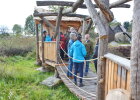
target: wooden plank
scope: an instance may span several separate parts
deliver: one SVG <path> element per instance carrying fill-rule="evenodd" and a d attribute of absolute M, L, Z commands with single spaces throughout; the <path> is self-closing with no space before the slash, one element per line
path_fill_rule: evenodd
<path fill-rule="evenodd" d="M 114 69 L 114 74 L 113 87 L 114 89 L 117 88 L 117 82 L 118 70 L 118 66 L 115 62 Z"/>
<path fill-rule="evenodd" d="M 121 81 L 121 87 L 122 89 L 126 89 L 126 83 L 127 85 L 126 81 L 127 79 L 126 68 L 125 70 L 122 66 L 122 70 Z"/>
<path fill-rule="evenodd" d="M 105 79 L 105 97 L 107 95 L 108 91 L 108 86 L 109 74 L 109 61 L 110 60 L 106 59 L 106 66 Z"/>
<path fill-rule="evenodd" d="M 114 62 L 112 62 L 111 65 L 111 89 L 113 89 L 113 87 L 114 81 L 113 83 L 114 77 Z"/>
<path fill-rule="evenodd" d="M 128 90 L 130 93 L 131 88 L 130 90 L 130 73 L 131 72 L 127 71 L 127 79 L 126 90 Z"/>
<path fill-rule="evenodd" d="M 126 69 L 130 71 L 130 60 L 127 59 L 113 54 L 109 53 L 108 53 L 104 55 L 104 57 L 109 59 L 118 64 L 119 65 L 120 65 Z"/>
<path fill-rule="evenodd" d="M 122 71 L 122 67 L 118 65 L 118 69 L 117 82 L 117 88 L 121 88 L 121 77 Z"/>
<path fill-rule="evenodd" d="M 108 92 L 111 88 L 111 63 L 112 63 L 109 59 L 109 70 L 108 79 L 109 77 L 108 82 Z"/>

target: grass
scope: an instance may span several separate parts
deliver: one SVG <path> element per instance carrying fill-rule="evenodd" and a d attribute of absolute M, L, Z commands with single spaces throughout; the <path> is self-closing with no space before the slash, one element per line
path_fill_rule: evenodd
<path fill-rule="evenodd" d="M 44 73 L 34 70 L 39 66 L 34 65 L 35 59 L 30 59 L 24 58 L 20 56 L 15 56 L 13 57 L 0 57 L 0 100 L 78 100 L 78 98 L 71 93 L 68 89 L 63 83 L 58 86 L 54 88 L 49 88 L 46 86 L 40 84 L 41 81 L 54 74 L 51 72 Z"/>

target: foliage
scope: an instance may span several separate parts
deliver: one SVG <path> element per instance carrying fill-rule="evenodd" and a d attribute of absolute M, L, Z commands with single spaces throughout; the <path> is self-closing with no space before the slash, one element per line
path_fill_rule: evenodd
<path fill-rule="evenodd" d="M 129 22 L 127 21 L 126 20 L 123 24 L 124 28 L 128 31 L 129 26 Z"/>
<path fill-rule="evenodd" d="M 30 37 L 16 36 L 10 36 L 6 37 L 0 38 L 0 55 L 10 56 L 17 55 L 22 55 L 22 56 L 28 53 L 29 52 L 33 51 L 35 48 L 35 37 Z"/>
<path fill-rule="evenodd" d="M 35 66 L 34 64 L 34 60 L 25 60 L 27 59 L 20 56 L 13 56 L 15 57 L 10 57 L 6 58 L 0 57 L 3 61 L 3 63 L 0 63 L 0 91 L 1 89 L 0 96 L 0 100 L 79 100 L 64 86 L 66 85 L 62 84 L 61 85 L 54 88 L 49 88 L 45 86 L 40 84 L 41 80 L 42 81 L 51 75 L 53 75 L 53 73 L 51 72 L 44 73 L 34 70 L 39 66 Z"/>
<path fill-rule="evenodd" d="M 22 33 L 23 29 L 22 29 L 21 25 L 15 24 L 12 29 L 13 31 L 13 33 L 18 34 Z"/>
<path fill-rule="evenodd" d="M 3 25 L 1 25 L 0 28 L 0 33 L 3 34 L 8 33 L 9 30 L 7 26 Z"/>
<path fill-rule="evenodd" d="M 35 23 L 33 19 L 33 17 L 34 16 L 30 15 L 26 18 L 25 24 L 24 31 L 26 35 L 35 35 Z"/>

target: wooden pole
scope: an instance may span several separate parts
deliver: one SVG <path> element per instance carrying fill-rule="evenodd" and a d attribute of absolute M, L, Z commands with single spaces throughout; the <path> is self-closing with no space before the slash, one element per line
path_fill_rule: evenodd
<path fill-rule="evenodd" d="M 62 11 L 63 11 L 63 7 L 61 7 L 59 8 L 59 12 L 57 17 L 57 21 L 56 21 L 56 31 L 55 32 L 54 38 L 56 38 L 56 45 L 57 47 L 56 47 L 57 49 L 56 49 L 56 52 L 57 54 L 56 55 L 57 55 L 57 59 L 56 62 L 58 64 L 60 63 L 60 57 L 59 57 L 59 54 L 60 54 L 60 23 L 61 23 L 61 19 L 62 19 Z M 55 69 L 55 77 L 57 77 L 58 79 L 59 75 L 56 69 Z M 57 37 L 57 38 L 56 37 Z"/>
<path fill-rule="evenodd" d="M 101 57 L 105 56 L 103 55 L 107 53 L 108 43 L 108 37 L 107 39 L 108 31 L 108 23 L 106 18 L 105 20 L 105 17 L 101 14 L 103 13 L 100 13 L 100 17 L 97 12 L 97 11 L 91 1 L 92 0 L 85 0 L 85 3 L 88 9 L 90 15 L 95 24 L 95 28 L 96 27 L 99 34 L 99 40 L 100 38 L 99 43 L 98 58 L 98 65 L 97 70 L 98 78 L 97 93 L 97 100 L 104 100 L 105 98 L 105 72 L 104 74 L 105 70 L 105 62 L 103 58 Z M 101 0 L 108 3 L 108 0 Z"/>
<path fill-rule="evenodd" d="M 88 34 L 90 29 L 91 29 L 91 28 L 93 24 L 93 23 L 92 19 L 91 19 L 85 31 L 85 34 Z"/>
<path fill-rule="evenodd" d="M 131 100 L 140 100 L 140 27 L 139 29 L 140 23 L 140 0 L 134 0 L 134 4 L 133 15 L 133 20 L 132 35 L 132 40 L 131 55 L 131 70 L 130 72 L 131 76 L 130 74 L 131 78 Z"/>
<path fill-rule="evenodd" d="M 82 32 L 82 41 L 84 41 L 85 33 L 86 28 L 87 24 L 87 21 L 83 19 Z"/>
<path fill-rule="evenodd" d="M 38 28 L 38 24 L 36 24 L 36 62 L 38 66 L 40 62 L 39 53 L 39 37 Z"/>
<path fill-rule="evenodd" d="M 43 29 L 43 20 L 41 20 L 41 40 L 42 52 L 42 67 L 46 67 L 44 65 L 45 62 L 44 57 L 44 42 Z"/>

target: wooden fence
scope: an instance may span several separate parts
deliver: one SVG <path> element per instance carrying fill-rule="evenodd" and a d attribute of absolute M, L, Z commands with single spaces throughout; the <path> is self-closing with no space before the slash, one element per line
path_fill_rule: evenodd
<path fill-rule="evenodd" d="M 54 41 L 50 41 L 52 42 L 44 42 L 44 59 L 47 60 L 54 61 L 55 63 L 57 59 L 57 55 L 55 54 L 57 54 L 56 49 L 56 42 Z M 40 40 L 39 42 L 39 53 L 40 59 L 42 56 L 42 48 Z"/>
<path fill-rule="evenodd" d="M 108 94 L 109 90 L 116 89 L 118 88 L 128 90 L 126 91 L 130 92 L 130 60 L 129 60 L 125 58 L 120 57 L 110 53 L 109 53 L 105 55 L 106 60 L 105 75 L 105 97 Z"/>

